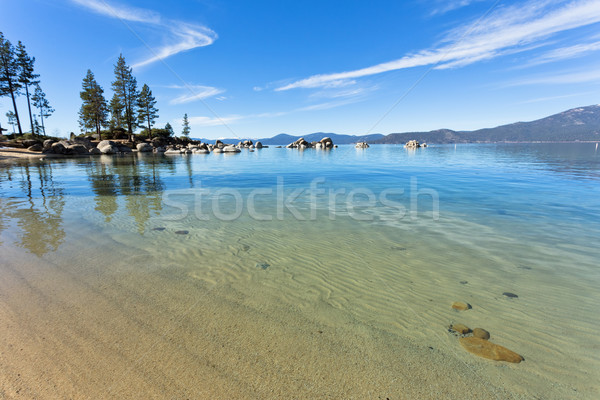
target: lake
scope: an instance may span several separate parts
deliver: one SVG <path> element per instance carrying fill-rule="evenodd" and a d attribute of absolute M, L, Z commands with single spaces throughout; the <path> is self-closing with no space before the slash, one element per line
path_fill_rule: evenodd
<path fill-rule="evenodd" d="M 90 158 L 0 161 L 0 398 L 20 395 L 26 398 L 289 398 L 383 399 L 412 398 L 497 398 L 596 399 L 600 390 L 600 245 L 600 155 L 595 143 L 565 144 L 502 144 L 442 145 L 412 150 L 392 145 L 375 145 L 366 150 L 344 145 L 330 151 L 269 148 L 243 153 L 171 156 L 144 154 Z M 524 356 L 521 364 L 487 360 L 466 351 L 448 326 L 459 323 L 490 331 L 490 341 Z M 460 312 L 451 308 L 453 301 L 467 302 L 473 308 Z"/>

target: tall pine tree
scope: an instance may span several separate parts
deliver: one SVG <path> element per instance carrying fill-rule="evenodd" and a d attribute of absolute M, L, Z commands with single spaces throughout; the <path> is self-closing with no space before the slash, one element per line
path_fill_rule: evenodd
<path fill-rule="evenodd" d="M 96 82 L 95 78 L 91 70 L 88 70 L 86 76 L 83 80 L 82 87 L 80 94 L 83 103 L 79 112 L 80 120 L 80 124 L 83 128 L 90 129 L 95 129 L 99 140 L 101 140 L 101 128 L 106 125 L 108 108 L 106 101 L 103 95 L 103 90 L 100 85 Z"/>
<path fill-rule="evenodd" d="M 169 137 L 173 137 L 174 135 L 174 131 L 170 123 L 167 122 L 164 128 L 167 132 Z"/>
<path fill-rule="evenodd" d="M 34 69 L 35 57 L 29 57 L 26 51 L 25 47 L 21 41 L 18 41 L 16 52 L 16 60 L 19 70 L 19 74 L 18 81 L 25 89 L 32 134 L 35 135 L 34 124 L 31 107 L 29 87 L 40 82 L 36 79 L 40 76 L 34 73 Z"/>
<path fill-rule="evenodd" d="M 189 137 L 191 131 L 190 129 L 188 117 L 187 113 L 185 113 L 183 119 L 183 124 L 182 135 L 185 137 Z"/>
<path fill-rule="evenodd" d="M 124 110 L 124 106 L 121 101 L 117 94 L 114 94 L 111 100 L 109 105 L 111 116 L 110 124 L 111 130 L 115 128 L 123 128 L 124 118 L 123 114 Z"/>
<path fill-rule="evenodd" d="M 136 127 L 136 112 L 135 107 L 138 99 L 137 86 L 137 82 L 132 73 L 132 69 L 126 63 L 122 53 L 118 59 L 114 67 L 115 79 L 112 83 L 112 88 L 123 107 L 124 111 L 124 121 L 126 125 L 130 140 L 132 140 L 133 133 Z"/>
<path fill-rule="evenodd" d="M 9 110 L 6 114 L 6 116 L 8 120 L 8 124 L 11 125 L 12 125 L 13 134 L 15 133 L 16 119 L 14 112 L 13 112 Z"/>
<path fill-rule="evenodd" d="M 39 84 L 36 84 L 34 93 L 32 97 L 33 105 L 38 109 L 41 121 L 42 130 L 44 135 L 46 135 L 44 119 L 49 117 L 55 110 L 51 107 L 47 99 L 45 94 L 41 88 Z"/>
<path fill-rule="evenodd" d="M 18 94 L 20 88 L 20 84 L 18 80 L 19 70 L 16 60 L 14 47 L 9 41 L 5 39 L 3 33 L 0 31 L 0 97 L 10 95 L 12 99 L 13 107 L 19 134 L 23 134 L 18 113 L 16 102 L 16 97 Z"/>
<path fill-rule="evenodd" d="M 147 123 L 148 134 L 151 139 L 152 137 L 152 126 L 154 122 L 158 116 L 158 110 L 155 106 L 156 102 L 148 85 L 144 84 L 138 98 L 138 120 L 140 125 Z"/>

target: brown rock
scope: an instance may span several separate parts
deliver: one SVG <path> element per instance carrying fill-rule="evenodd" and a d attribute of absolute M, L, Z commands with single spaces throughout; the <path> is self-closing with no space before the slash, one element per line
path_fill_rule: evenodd
<path fill-rule="evenodd" d="M 490 337 L 490 333 L 484 329 L 480 328 L 475 328 L 473 331 L 473 336 L 479 338 L 486 340 L 488 340 Z"/>
<path fill-rule="evenodd" d="M 497 361 L 504 361 L 514 363 L 520 363 L 523 359 L 523 357 L 516 353 L 502 346 L 500 346 L 478 337 L 467 337 L 459 339 L 460 344 L 468 351 L 471 353 L 481 357 Z"/>
<path fill-rule="evenodd" d="M 458 310 L 462 311 L 467 310 L 472 308 L 470 304 L 462 302 L 453 302 L 452 304 L 452 308 Z"/>
<path fill-rule="evenodd" d="M 453 324 L 452 326 L 451 324 L 451 329 L 462 334 L 466 334 L 472 331 L 464 324 Z"/>

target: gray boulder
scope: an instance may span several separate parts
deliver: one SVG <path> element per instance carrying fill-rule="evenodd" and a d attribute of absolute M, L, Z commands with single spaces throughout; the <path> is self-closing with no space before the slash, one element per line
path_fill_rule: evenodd
<path fill-rule="evenodd" d="M 148 143 L 139 143 L 138 145 L 137 143 L 136 149 L 140 152 L 152 152 L 153 150 L 153 146 Z"/>
<path fill-rule="evenodd" d="M 83 138 L 77 137 L 72 140 L 72 143 L 81 145 L 85 147 L 88 151 L 93 148 L 94 148 L 94 146 L 88 138 Z"/>
<path fill-rule="evenodd" d="M 119 151 L 117 147 L 112 145 L 106 145 L 108 146 L 98 147 L 99 151 L 103 154 L 115 154 Z"/>
<path fill-rule="evenodd" d="M 26 139 L 28 140 L 23 140 L 23 142 L 22 143 L 25 148 L 28 148 L 37 144 L 41 144 L 42 143 L 38 140 L 32 139 Z"/>
<path fill-rule="evenodd" d="M 72 154 L 80 154 L 78 155 L 88 154 L 88 150 L 84 145 L 80 144 L 71 144 L 66 147 L 67 153 Z"/>
<path fill-rule="evenodd" d="M 30 146 L 26 149 L 29 151 L 37 152 L 41 152 L 43 150 L 43 146 L 39 143 L 37 143 Z"/>
<path fill-rule="evenodd" d="M 57 142 L 52 144 L 49 150 L 49 153 L 58 154 L 66 154 L 66 149 L 64 145 L 61 142 Z"/>

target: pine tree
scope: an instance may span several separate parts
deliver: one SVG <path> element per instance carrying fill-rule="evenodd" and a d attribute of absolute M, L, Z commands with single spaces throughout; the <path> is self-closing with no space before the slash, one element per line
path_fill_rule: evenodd
<path fill-rule="evenodd" d="M 170 123 L 167 122 L 164 129 L 168 132 L 168 136 L 170 137 L 173 137 L 174 135 L 174 131 Z"/>
<path fill-rule="evenodd" d="M 152 126 L 154 122 L 158 116 L 158 110 L 155 106 L 156 102 L 148 85 L 144 84 L 138 98 L 138 121 L 140 125 L 147 123 L 148 133 L 149 137 L 152 138 Z"/>
<path fill-rule="evenodd" d="M 112 83 L 113 90 L 124 108 L 124 119 L 129 135 L 129 139 L 132 140 L 133 133 L 136 127 L 136 112 L 135 108 L 138 96 L 137 89 L 137 82 L 132 73 L 132 69 L 126 63 L 124 58 L 121 53 L 114 68 L 115 79 Z"/>
<path fill-rule="evenodd" d="M 34 69 L 35 57 L 29 57 L 24 46 L 21 41 L 18 41 L 16 52 L 16 60 L 19 70 L 18 82 L 25 88 L 32 134 L 35 135 L 33 127 L 33 118 L 31 110 L 31 104 L 30 99 L 29 86 L 40 82 L 36 79 L 40 76 L 34 73 Z"/>
<path fill-rule="evenodd" d="M 16 103 L 16 96 L 18 93 L 21 86 L 18 80 L 18 73 L 19 69 L 15 57 L 15 51 L 13 46 L 9 41 L 5 39 L 3 33 L 0 31 L 0 97 L 10 95 L 12 99 L 13 107 L 19 134 L 22 135 L 22 131 Z"/>
<path fill-rule="evenodd" d="M 80 94 L 83 103 L 79 112 L 80 120 L 80 124 L 82 128 L 91 129 L 95 129 L 100 141 L 101 139 L 101 128 L 106 125 L 108 109 L 106 101 L 103 95 L 103 90 L 100 85 L 96 82 L 95 78 L 91 70 L 88 70 L 86 76 L 83 80 L 82 87 Z"/>
<path fill-rule="evenodd" d="M 183 119 L 183 124 L 182 135 L 186 137 L 189 137 L 191 131 L 190 129 L 188 117 L 187 113 L 185 113 Z"/>
<path fill-rule="evenodd" d="M 109 104 L 111 116 L 110 124 L 112 129 L 117 128 L 122 128 L 124 120 L 123 112 L 125 107 L 118 96 L 114 94 Z"/>
<path fill-rule="evenodd" d="M 34 93 L 32 97 L 33 105 L 38 109 L 41 121 L 41 125 L 44 136 L 46 134 L 44 120 L 44 118 L 48 118 L 55 110 L 51 107 L 47 99 L 45 94 L 42 90 L 39 84 L 36 83 Z"/>
<path fill-rule="evenodd" d="M 42 128 L 39 123 L 37 119 L 37 117 L 34 117 L 33 127 L 32 130 L 32 134 L 36 135 L 38 136 L 42 134 Z"/>
<path fill-rule="evenodd" d="M 14 112 L 10 111 L 9 110 L 6 114 L 6 116 L 8 120 L 8 124 L 11 125 L 12 125 L 13 131 L 13 135 L 15 132 L 15 126 L 17 125 L 16 120 L 16 118 Z"/>

